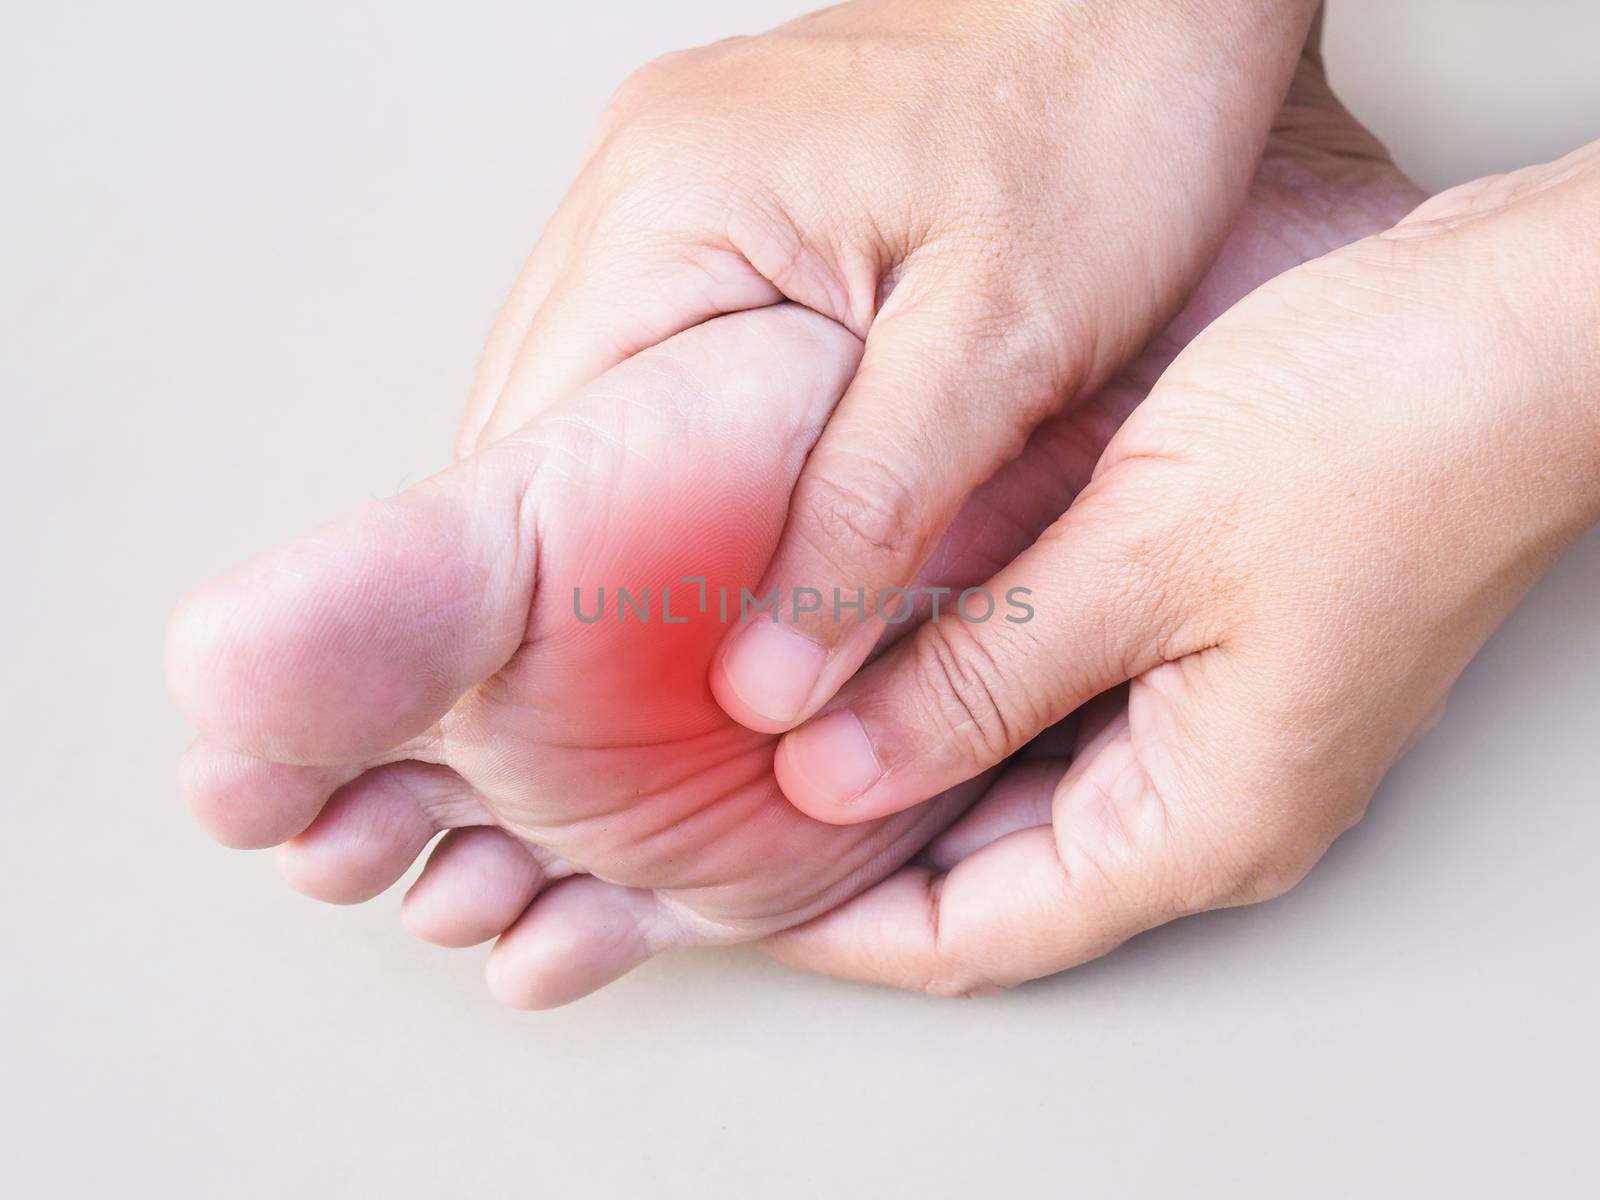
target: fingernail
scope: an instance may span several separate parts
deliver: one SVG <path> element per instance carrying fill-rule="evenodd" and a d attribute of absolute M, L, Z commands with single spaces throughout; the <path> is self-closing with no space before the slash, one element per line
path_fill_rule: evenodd
<path fill-rule="evenodd" d="M 784 743 L 788 769 L 808 794 L 808 801 L 841 806 L 861 796 L 882 776 L 882 767 L 859 719 L 846 708 L 827 715 L 789 734 Z"/>
<path fill-rule="evenodd" d="M 761 620 L 740 631 L 725 657 L 724 668 L 729 685 L 743 703 L 760 716 L 775 723 L 789 724 L 799 719 L 826 662 L 826 652 L 823 647 L 778 622 Z"/>

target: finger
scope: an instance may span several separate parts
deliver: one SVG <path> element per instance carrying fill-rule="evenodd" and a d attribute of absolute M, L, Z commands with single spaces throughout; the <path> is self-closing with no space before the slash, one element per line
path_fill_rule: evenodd
<path fill-rule="evenodd" d="M 939 870 L 948 870 L 985 847 L 1012 833 L 1050 824 L 1052 796 L 1068 765 L 1065 760 L 1042 759 L 1010 765 L 972 809 L 926 847 L 923 853 L 928 864 Z"/>
<path fill-rule="evenodd" d="M 1036 351 L 1014 348 L 996 322 L 963 316 L 945 302 L 925 301 L 880 316 L 870 332 L 861 368 L 810 458 L 792 498 L 783 540 L 755 595 L 776 594 L 777 611 L 746 622 L 730 634 L 713 669 L 713 687 L 725 710 L 746 726 L 769 733 L 787 729 L 817 709 L 865 660 L 889 619 L 904 619 L 891 592 L 913 580 L 972 491 L 1017 453 L 1061 392 L 1058 372 L 1040 365 Z"/>
<path fill-rule="evenodd" d="M 784 298 L 780 292 L 733 249 L 669 239 L 665 234 L 643 243 L 634 238 L 612 248 L 605 233 L 584 233 L 530 323 L 493 406 L 478 430 L 474 444 L 480 447 L 501 438 L 628 357 L 715 316 L 777 303 Z"/>
<path fill-rule="evenodd" d="M 1089 756 L 1074 763 L 1056 788 L 1051 803 L 1053 824 L 1010 833 L 961 860 L 947 873 L 910 867 L 807 925 L 770 937 L 762 947 L 785 963 L 836 976 L 947 995 L 975 995 L 1062 970 L 1102 955 L 1137 933 L 1186 913 L 1232 901 L 1231 881 L 1216 872 L 1211 846 L 1227 838 L 1228 808 L 1178 810 L 1164 801 L 1134 757 L 1125 719 Z"/>
<path fill-rule="evenodd" d="M 1034 739 L 1010 760 L 1003 772 L 972 809 L 926 847 L 923 857 L 935 868 L 946 870 L 1008 834 L 1050 823 L 1054 793 L 1073 761 L 1095 754 L 1109 735 L 1107 730 L 1126 708 L 1127 688 L 1118 688 L 1102 695 Z"/>
<path fill-rule="evenodd" d="M 812 922 L 768 939 L 766 949 L 785 962 L 830 974 L 951 995 L 972 995 L 1063 970 L 1106 953 L 1137 933 L 1194 912 L 1266 900 L 1290 889 L 1360 815 L 1377 777 L 1355 782 L 1305 753 L 1303 738 L 1289 731 L 1296 671 L 1274 680 L 1257 652 L 1241 655 L 1230 647 L 1146 674 L 1133 686 L 1128 705 L 1100 727 L 1068 768 L 1050 798 L 1050 824 L 1004 835 L 957 862 L 947 873 L 908 869 Z"/>
<path fill-rule="evenodd" d="M 850 682 L 827 712 L 783 738 L 774 761 L 778 780 L 791 802 L 816 819 L 845 824 L 874 818 L 912 806 L 998 763 L 1091 698 L 1169 659 L 1203 649 L 1214 639 L 1203 597 L 1210 584 L 1191 564 L 1201 560 L 1186 544 L 1200 533 L 1192 520 L 1182 519 L 1181 473 L 1135 459 L 1130 465 L 1143 493 L 1172 500 L 1158 511 L 1121 499 L 1126 471 L 1114 470 L 1092 485 L 1056 525 L 983 588 L 963 597 L 942 620 L 929 621 Z"/>
<path fill-rule="evenodd" d="M 502 393 L 537 313 L 543 306 L 559 274 L 570 261 L 573 239 L 583 201 L 576 186 L 541 234 L 495 320 L 480 357 L 456 436 L 456 458 L 467 457 L 479 443 L 480 436 Z"/>
<path fill-rule="evenodd" d="M 1126 714 L 1130 696 L 1130 687 L 1120 686 L 1093 698 L 1075 714 L 1077 722 L 1070 745 L 1069 758 L 1076 759 L 1091 755 L 1102 744 L 1108 731 Z"/>
<path fill-rule="evenodd" d="M 538 239 L 492 327 L 480 359 L 457 432 L 456 457 L 465 458 L 481 444 L 483 431 L 494 411 L 525 344 L 536 315 L 542 310 L 554 286 L 582 251 L 581 238 L 592 223 L 597 187 L 595 160 L 606 143 L 603 135 L 592 140 L 573 182 Z"/>

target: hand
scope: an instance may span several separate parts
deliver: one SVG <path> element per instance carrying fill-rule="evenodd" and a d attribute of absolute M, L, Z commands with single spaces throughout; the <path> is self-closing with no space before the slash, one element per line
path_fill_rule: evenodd
<path fill-rule="evenodd" d="M 1186 349 L 1109 445 L 1089 488 L 1053 528 L 987 585 L 992 592 L 1027 586 L 1038 617 L 1028 624 L 928 623 L 845 687 L 828 712 L 783 741 L 775 765 L 785 793 L 807 813 L 832 822 L 880 818 L 991 767 L 1054 721 L 1088 703 L 1066 772 L 1029 763 L 1013 767 L 971 813 L 929 848 L 933 869 L 907 869 L 836 911 L 771 943 L 780 958 L 829 972 L 946 992 L 968 992 L 1036 977 L 1094 957 L 1141 930 L 1190 912 L 1268 898 L 1290 887 L 1361 814 L 1386 770 L 1439 712 L 1458 673 L 1539 574 L 1600 510 L 1600 143 L 1559 163 L 1469 185 L 1434 199 L 1396 228 L 1285 274 L 1238 304 Z"/>
<path fill-rule="evenodd" d="M 832 318 L 867 341 L 864 361 L 801 478 L 778 553 L 759 588 L 904 585 L 916 574 L 971 491 L 1012 457 L 1043 418 L 1095 392 L 1164 326 L 1211 264 L 1243 197 L 1317 5 L 1313 0 L 1116 0 L 855 0 L 756 37 L 726 41 L 655 62 L 631 78 L 614 97 L 574 186 L 543 234 L 491 338 L 460 437 L 463 451 L 502 436 L 627 356 L 717 314 L 791 299 Z M 857 669 L 883 630 L 881 621 L 806 621 L 795 638 L 735 634 L 713 680 L 723 707 L 749 727 L 773 733 L 792 726 Z"/>
<path fill-rule="evenodd" d="M 352 903 L 395 881 L 437 831 L 447 830 L 402 908 L 417 935 L 452 946 L 500 936 L 488 968 L 497 994 L 514 1005 L 539 1006 L 574 998 L 667 946 L 754 938 L 839 903 L 893 870 L 969 803 L 979 784 L 887 821 L 837 828 L 806 819 L 783 800 L 770 773 L 773 739 L 738 728 L 709 697 L 704 676 L 721 628 L 698 619 L 683 627 L 609 622 L 574 636 L 571 587 L 669 582 L 705 570 L 708 545 L 729 577 L 755 578 L 775 544 L 792 481 L 860 351 L 851 336 L 823 319 L 783 306 L 707 323 L 619 367 L 594 389 L 429 483 L 205 589 L 173 625 L 172 684 L 203 735 L 184 765 L 185 787 L 200 822 L 229 845 L 283 845 L 279 862 L 296 887 L 322 899 Z M 923 571 L 921 583 L 958 587 L 980 582 L 1054 519 L 1086 480 L 1105 442 L 1188 334 L 1274 272 L 1391 222 L 1414 203 L 1413 191 L 1306 68 L 1231 240 L 1181 319 L 1119 384 L 1042 428 L 1019 457 L 977 492 Z"/>

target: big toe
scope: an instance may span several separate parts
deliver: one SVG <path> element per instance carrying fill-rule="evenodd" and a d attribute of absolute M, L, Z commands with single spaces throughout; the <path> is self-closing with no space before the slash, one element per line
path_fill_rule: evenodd
<path fill-rule="evenodd" d="M 318 532 L 257 557 L 192 594 L 178 607 L 168 631 L 167 675 L 177 703 L 207 742 L 263 758 L 300 764 L 338 764 L 373 759 L 432 727 L 462 692 L 503 666 L 521 642 L 533 589 L 535 552 L 524 503 L 533 466 L 527 450 L 509 444 L 454 468 L 394 498 L 370 505 Z"/>
<path fill-rule="evenodd" d="M 233 753 L 197 741 L 181 757 L 179 771 L 180 788 L 197 823 L 217 841 L 234 848 L 264 848 L 278 844 L 298 834 L 310 824 L 335 790 L 359 775 L 359 768 L 303 766 L 280 763 Z"/>

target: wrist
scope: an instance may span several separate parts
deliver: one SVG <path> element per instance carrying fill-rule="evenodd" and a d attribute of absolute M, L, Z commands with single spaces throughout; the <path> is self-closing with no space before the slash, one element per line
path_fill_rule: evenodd
<path fill-rule="evenodd" d="M 1072 34 L 1078 41 L 1087 30 L 1115 34 L 1125 31 L 1144 39 L 1191 48 L 1196 55 L 1214 59 L 1219 54 L 1245 65 L 1253 61 L 1259 71 L 1264 53 L 1273 61 L 1297 59 L 1320 22 L 1323 0 L 1087 0 L 985 0 L 993 12 L 1025 12 L 1042 27 Z"/>
<path fill-rule="evenodd" d="M 1462 420 L 1481 416 L 1484 438 L 1497 447 L 1500 465 L 1515 482 L 1513 511 L 1521 511 L 1526 527 L 1569 540 L 1600 520 L 1600 146 L 1600 141 L 1562 160 L 1471 183 L 1434 198 L 1382 238 L 1393 243 L 1411 283 L 1454 328 L 1449 341 L 1456 393 L 1463 398 Z"/>
<path fill-rule="evenodd" d="M 1228 63 L 1266 73 L 1298 58 L 1318 24 L 1324 0 L 1044 0 L 975 0 L 954 10 L 954 20 L 964 29 L 974 25 L 1015 32 L 1017 39 L 1035 44 L 1056 37 L 1061 50 L 1074 53 L 1087 41 L 1172 47 L 1168 56 L 1216 65 Z"/>
<path fill-rule="evenodd" d="M 1530 390 L 1547 415 L 1552 435 L 1539 461 L 1529 465 L 1548 486 L 1549 503 L 1574 521 L 1573 537 L 1600 521 L 1600 142 L 1562 160 L 1506 178 L 1502 186 L 1522 177 L 1529 192 L 1510 186 L 1504 216 L 1522 218 L 1509 228 L 1499 260 L 1505 283 L 1493 297 L 1508 308 L 1507 341 L 1519 347 L 1517 362 L 1533 385 Z"/>

